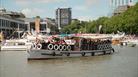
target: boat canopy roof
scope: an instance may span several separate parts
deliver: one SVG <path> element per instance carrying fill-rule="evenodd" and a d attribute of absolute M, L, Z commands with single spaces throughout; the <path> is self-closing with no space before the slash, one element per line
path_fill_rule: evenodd
<path fill-rule="evenodd" d="M 106 34 L 61 34 L 59 35 L 53 35 L 51 36 L 58 37 L 76 37 L 80 38 L 93 39 L 112 39 L 112 36 L 110 36 Z"/>

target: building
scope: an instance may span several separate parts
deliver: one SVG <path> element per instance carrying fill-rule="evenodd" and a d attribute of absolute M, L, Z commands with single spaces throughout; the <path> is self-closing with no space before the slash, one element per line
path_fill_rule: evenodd
<path fill-rule="evenodd" d="M 133 6 L 135 2 L 134 0 L 110 0 L 110 2 L 112 9 L 116 9 L 117 7 L 127 5 L 131 6 L 132 5 Z"/>
<path fill-rule="evenodd" d="M 45 21 L 47 21 L 47 31 L 50 31 L 50 33 L 55 34 L 57 34 L 59 31 L 57 25 L 56 27 L 56 23 L 55 19 L 50 18 L 46 18 Z"/>
<path fill-rule="evenodd" d="M 124 12 L 129 8 L 132 6 L 125 5 L 123 6 L 118 6 L 114 11 L 113 15 L 118 15 Z"/>
<path fill-rule="evenodd" d="M 45 30 L 46 28 L 46 21 L 45 23 L 42 19 L 35 17 L 37 18 L 19 18 L 25 22 L 23 23 L 27 25 L 27 31 L 29 32 L 34 31 L 38 33 L 43 30 L 41 30 L 41 29 Z"/>
<path fill-rule="evenodd" d="M 38 16 L 34 18 L 19 18 L 24 21 L 27 26 L 27 31 L 30 32 L 43 33 L 55 33 L 57 29 L 56 24 L 55 26 L 55 21 L 51 20 L 53 19 L 47 18 L 43 18 L 43 19 Z"/>
<path fill-rule="evenodd" d="M 39 32 L 48 33 L 52 33 L 52 34 L 57 32 L 57 28 L 58 29 L 55 23 L 55 20 L 50 18 L 45 18 L 43 19 L 38 16 L 33 18 L 26 18 L 24 14 L 18 12 L 8 11 L 5 9 L 0 9 L 0 33 L 3 32 L 6 39 L 7 38 L 11 38 L 13 36 L 16 38 L 20 36 L 23 34 L 21 33 L 28 31 L 28 32 L 32 32 L 41 33 Z M 19 34 L 20 32 L 20 35 Z"/>
<path fill-rule="evenodd" d="M 56 23 L 58 27 L 59 31 L 63 26 L 69 25 L 71 22 L 72 17 L 71 8 L 58 8 L 56 11 Z"/>
<path fill-rule="evenodd" d="M 11 38 L 9 37 L 17 31 L 23 31 L 27 30 L 27 25 L 25 25 L 24 21 L 19 19 L 20 18 L 25 18 L 25 16 L 21 13 L 9 11 L 6 11 L 6 9 L 0 9 L 0 32 L 3 32 L 5 37 L 7 38 Z"/>
<path fill-rule="evenodd" d="M 137 3 L 133 0 L 110 0 L 111 2 L 111 6 L 113 13 L 113 15 L 117 15 L 122 13 L 126 11 L 127 9 L 133 6 L 135 5 L 133 4 Z"/>

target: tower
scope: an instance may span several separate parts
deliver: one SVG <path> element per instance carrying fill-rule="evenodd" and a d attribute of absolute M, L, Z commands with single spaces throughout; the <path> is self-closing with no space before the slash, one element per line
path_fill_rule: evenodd
<path fill-rule="evenodd" d="M 40 31 L 40 17 L 38 15 L 35 19 L 35 29 L 38 34 Z"/>
<path fill-rule="evenodd" d="M 71 8 L 58 8 L 56 11 L 56 22 L 58 26 L 58 29 L 61 29 L 63 26 L 68 25 L 71 23 L 72 14 L 71 13 Z"/>

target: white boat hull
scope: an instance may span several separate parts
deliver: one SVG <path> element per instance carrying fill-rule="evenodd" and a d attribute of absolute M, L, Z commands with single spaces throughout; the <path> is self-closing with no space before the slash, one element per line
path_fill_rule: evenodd
<path fill-rule="evenodd" d="M 1 50 L 4 51 L 25 51 L 31 48 L 28 46 L 1 46 Z"/>
<path fill-rule="evenodd" d="M 129 46 L 134 45 L 138 45 L 138 40 L 124 40 L 126 41 L 121 41 L 121 42 L 123 46 L 126 46 L 129 45 L 127 46 L 131 45 Z"/>

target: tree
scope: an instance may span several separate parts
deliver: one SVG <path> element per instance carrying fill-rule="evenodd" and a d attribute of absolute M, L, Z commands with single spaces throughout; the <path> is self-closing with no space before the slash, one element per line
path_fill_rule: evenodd
<path fill-rule="evenodd" d="M 71 24 L 67 26 L 62 29 L 64 31 L 62 32 L 76 33 L 80 32 L 87 33 L 96 33 L 98 29 L 99 25 L 102 25 L 102 33 L 114 33 L 112 32 L 116 33 L 118 31 L 122 31 L 128 34 L 138 34 L 138 2 L 136 5 L 129 8 L 128 10 L 121 14 L 115 16 L 109 17 L 111 18 L 105 17 L 101 17 L 96 20 L 86 22 L 82 21 L 81 22 L 77 20 L 77 21 L 72 22 Z"/>

